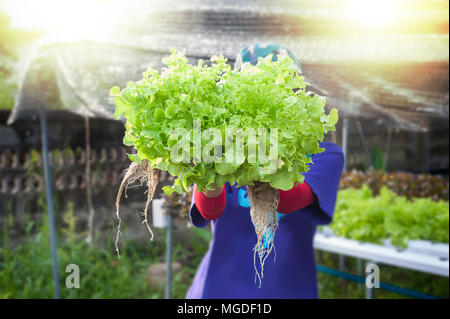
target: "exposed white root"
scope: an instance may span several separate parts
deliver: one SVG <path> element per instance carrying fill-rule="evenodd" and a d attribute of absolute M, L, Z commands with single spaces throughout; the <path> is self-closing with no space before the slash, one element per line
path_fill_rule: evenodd
<path fill-rule="evenodd" d="M 259 287 L 261 287 L 262 280 L 264 273 L 264 265 L 265 261 L 274 247 L 275 236 L 275 232 L 278 226 L 277 209 L 279 202 L 279 194 L 277 190 L 273 188 L 267 183 L 255 182 L 255 186 L 248 186 L 248 196 L 251 208 L 250 211 L 251 219 L 254 226 L 257 238 L 257 242 L 253 250 L 254 254 L 254 266 L 259 282 Z M 256 260 L 257 254 L 261 271 L 258 271 Z M 264 247 L 264 238 L 266 236 L 267 247 Z"/>
<path fill-rule="evenodd" d="M 120 255 L 118 245 L 120 234 L 121 220 L 120 216 L 119 211 L 120 202 L 122 194 L 125 190 L 125 197 L 127 197 L 127 189 L 129 185 L 135 183 L 133 182 L 139 181 L 141 185 L 146 184 L 148 190 L 146 204 L 144 210 L 144 218 L 143 223 L 145 223 L 149 232 L 151 236 L 152 241 L 154 237 L 154 234 L 148 222 L 148 209 L 153 197 L 158 183 L 159 177 L 159 170 L 154 169 L 149 166 L 147 161 L 144 160 L 139 164 L 133 161 L 126 172 L 119 188 L 116 200 L 116 216 L 119 220 L 115 244 L 116 251 L 119 259 Z"/>

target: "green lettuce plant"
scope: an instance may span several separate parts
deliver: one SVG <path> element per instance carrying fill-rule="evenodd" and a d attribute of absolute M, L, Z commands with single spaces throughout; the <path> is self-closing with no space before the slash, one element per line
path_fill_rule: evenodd
<path fill-rule="evenodd" d="M 273 62 L 270 55 L 264 59 L 260 58 L 256 66 L 245 64 L 241 70 L 232 70 L 222 56 L 211 59 L 213 65 L 209 66 L 200 61 L 197 66 L 190 65 L 184 55 L 173 52 L 162 61 L 167 67 L 160 72 L 150 69 L 144 73 L 141 82 L 131 82 L 121 91 L 119 87 L 113 87 L 111 91 L 116 105 L 115 117 L 119 119 L 122 115 L 126 118 L 124 144 L 136 148 L 138 154 L 130 155 L 132 161 L 148 160 L 152 167 L 161 170 L 166 170 L 176 178 L 173 186 L 165 188 L 166 192 L 185 192 L 192 183 L 196 183 L 199 190 L 213 189 L 213 183 L 221 187 L 226 182 L 242 185 L 253 185 L 254 181 L 268 182 L 274 188 L 286 190 L 292 188 L 294 182 L 301 182 L 311 160 L 307 155 L 323 151 L 318 143 L 327 131 L 333 130 L 338 118 L 335 108 L 327 116 L 324 111 L 325 98 L 305 91 L 305 81 L 296 72 L 296 66 L 289 57 L 280 57 L 278 61 Z M 190 151 L 192 156 L 194 151 L 193 125 L 198 120 L 202 130 L 213 128 L 218 130 L 224 138 L 226 128 L 278 129 L 278 151 L 279 159 L 277 171 L 267 174 L 261 173 L 260 167 L 265 164 L 258 161 L 254 163 L 249 162 L 248 154 L 249 140 L 244 141 L 245 160 L 234 163 L 225 163 L 225 146 L 222 150 L 222 163 L 205 163 L 194 158 L 188 163 L 174 161 L 171 155 L 171 148 L 182 138 L 172 133 L 179 129 L 186 129 L 190 134 Z M 206 138 L 201 138 L 201 149 L 204 150 L 211 141 Z"/>
<path fill-rule="evenodd" d="M 392 244 L 398 247 L 405 248 L 409 240 L 419 239 L 445 243 L 449 243 L 449 202 L 444 200 L 434 201 L 429 198 L 407 198 L 396 194 L 385 186 L 381 187 L 379 196 L 374 196 L 368 185 L 358 189 L 339 190 L 334 219 L 330 226 L 336 235 L 357 240 L 381 244 L 385 239 L 389 239 Z"/>
<path fill-rule="evenodd" d="M 128 83 L 126 88 L 113 87 L 110 92 L 114 97 L 116 107 L 115 118 L 126 118 L 124 144 L 135 147 L 138 153 L 130 155 L 132 163 L 122 182 L 117 199 L 117 216 L 120 220 L 118 211 L 121 194 L 129 183 L 139 180 L 149 188 L 144 214 L 144 221 L 153 236 L 147 220 L 147 210 L 157 183 L 159 170 L 167 171 L 176 178 L 173 185 L 162 188 L 167 194 L 187 192 L 190 185 L 195 182 L 199 191 L 212 190 L 217 186 L 221 187 L 227 182 L 240 186 L 247 185 L 249 199 L 251 206 L 250 213 L 257 237 L 254 255 L 258 254 L 261 267 L 261 277 L 255 263 L 256 273 L 261 280 L 265 260 L 273 247 L 273 239 L 278 223 L 276 212 L 279 200 L 278 189 L 290 190 L 296 182 L 302 182 L 311 162 L 310 155 L 324 151 L 319 146 L 326 132 L 334 129 L 338 119 L 337 109 L 333 109 L 329 114 L 325 114 L 325 98 L 307 91 L 303 77 L 297 73 L 297 65 L 287 56 L 278 56 L 277 61 L 272 61 L 272 55 L 258 59 L 257 65 L 245 64 L 238 70 L 232 70 L 223 56 L 211 58 L 211 66 L 199 61 L 196 66 L 190 64 L 184 55 L 173 51 L 171 55 L 162 60 L 166 66 L 161 72 L 151 69 L 144 73 L 141 81 Z M 262 244 L 270 232 L 272 239 L 267 246 Z"/>

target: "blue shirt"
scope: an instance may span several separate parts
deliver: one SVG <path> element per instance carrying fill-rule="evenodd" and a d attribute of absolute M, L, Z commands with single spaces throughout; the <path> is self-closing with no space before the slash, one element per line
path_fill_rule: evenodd
<path fill-rule="evenodd" d="M 305 181 L 311 188 L 317 198 L 317 202 L 301 210 L 284 215 L 279 221 L 279 225 L 275 233 L 274 248 L 265 263 L 261 289 L 254 270 L 253 249 L 257 240 L 250 216 L 250 209 L 243 199 L 245 187 L 239 189 L 226 183 L 227 201 L 224 213 L 217 219 L 212 222 L 211 228 L 213 236 L 207 252 L 199 266 L 193 282 L 185 298 L 278 298 L 282 299 L 317 298 L 318 293 L 313 244 L 313 240 L 317 226 L 330 223 L 333 216 L 337 193 L 344 162 L 344 157 L 340 148 L 334 143 L 324 142 L 319 145 L 326 150 L 312 156 L 312 163 L 308 172 L 304 173 Z M 210 222 L 201 216 L 193 199 L 189 214 L 191 221 L 195 227 L 204 227 Z"/>

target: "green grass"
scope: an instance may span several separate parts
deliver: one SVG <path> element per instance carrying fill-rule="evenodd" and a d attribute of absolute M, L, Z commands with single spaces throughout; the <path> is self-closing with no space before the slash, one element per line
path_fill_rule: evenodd
<path fill-rule="evenodd" d="M 152 264 L 165 261 L 165 247 L 164 236 L 154 242 L 140 243 L 133 241 L 124 241 L 120 247 L 120 260 L 116 254 L 114 244 L 110 239 L 103 248 L 94 246 L 91 249 L 81 236 L 68 236 L 66 232 L 58 234 L 58 257 L 61 293 L 61 298 L 163 298 L 161 287 L 152 286 L 146 281 L 147 268 Z M 9 243 L 9 231 L 4 227 L 0 248 L 0 298 L 53 298 L 52 268 L 47 222 L 43 221 L 39 231 L 34 234 L 27 233 L 23 242 L 14 247 Z M 174 247 L 173 259 L 182 263 L 182 270 L 174 276 L 173 285 L 173 298 L 184 298 L 195 273 L 196 268 L 207 248 L 206 241 L 197 246 L 192 242 L 188 242 L 183 245 L 179 244 Z M 70 274 L 65 272 L 67 264 L 77 264 L 80 269 L 80 289 L 65 287 L 65 278 Z"/>

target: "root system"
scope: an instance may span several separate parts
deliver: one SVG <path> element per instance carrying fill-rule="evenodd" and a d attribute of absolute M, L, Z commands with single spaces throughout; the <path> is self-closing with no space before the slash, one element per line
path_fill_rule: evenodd
<path fill-rule="evenodd" d="M 254 266 L 259 282 L 260 288 L 263 275 L 265 261 L 274 247 L 275 232 L 278 226 L 277 209 L 279 201 L 279 192 L 267 183 L 259 182 L 255 182 L 255 186 L 248 186 L 248 196 L 251 208 L 250 211 L 251 219 L 254 226 L 257 238 L 257 242 L 254 248 Z M 260 267 L 260 272 L 258 269 L 256 261 L 257 255 Z"/>
<path fill-rule="evenodd" d="M 116 200 L 116 215 L 119 221 L 115 243 L 116 251 L 120 258 L 118 243 L 121 232 L 120 233 L 121 221 L 119 210 L 120 202 L 122 194 L 125 190 L 125 197 L 127 197 L 127 190 L 128 186 L 138 181 L 139 181 L 141 185 L 147 185 L 147 198 L 146 203 L 143 214 L 144 218 L 143 223 L 145 223 L 149 232 L 151 236 L 151 240 L 153 240 L 154 236 L 153 232 L 148 222 L 148 209 L 151 202 L 153 198 L 156 188 L 158 184 L 159 176 L 159 170 L 154 169 L 150 166 L 146 160 L 143 160 L 140 165 L 136 162 L 132 162 L 128 169 L 126 171 L 118 192 Z"/>

